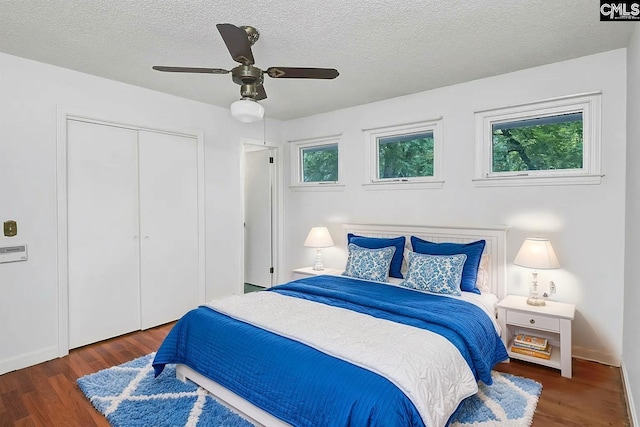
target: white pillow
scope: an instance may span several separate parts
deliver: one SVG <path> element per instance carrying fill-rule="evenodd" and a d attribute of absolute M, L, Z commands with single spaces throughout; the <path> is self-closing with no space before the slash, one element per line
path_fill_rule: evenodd
<path fill-rule="evenodd" d="M 480 261 L 476 282 L 476 287 L 481 291 L 486 292 L 490 292 L 489 285 L 489 268 L 490 254 L 483 254 Z"/>
<path fill-rule="evenodd" d="M 403 254 L 403 259 L 401 267 L 401 272 L 404 278 L 406 276 L 408 269 L 408 264 L 409 260 L 408 258 L 409 254 L 411 251 L 407 248 L 405 246 Z"/>

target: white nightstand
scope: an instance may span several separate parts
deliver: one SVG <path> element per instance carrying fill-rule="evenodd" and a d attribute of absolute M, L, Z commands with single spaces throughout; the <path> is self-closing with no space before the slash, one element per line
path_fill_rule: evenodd
<path fill-rule="evenodd" d="M 523 360 L 534 363 L 559 369 L 563 377 L 572 378 L 572 351 L 571 326 L 575 313 L 575 305 L 551 301 L 547 301 L 545 306 L 533 306 L 526 303 L 527 297 L 510 295 L 498 303 L 498 322 L 502 329 L 502 340 L 511 358 Z M 524 333 L 547 338 L 552 346 L 551 359 L 548 360 L 516 353 L 510 351 L 514 335 Z"/>
<path fill-rule="evenodd" d="M 326 267 L 322 270 L 314 270 L 313 267 L 304 267 L 302 268 L 297 268 L 292 271 L 292 280 L 300 279 L 306 277 L 322 275 L 341 275 L 344 270 L 330 268 L 326 268 Z"/>

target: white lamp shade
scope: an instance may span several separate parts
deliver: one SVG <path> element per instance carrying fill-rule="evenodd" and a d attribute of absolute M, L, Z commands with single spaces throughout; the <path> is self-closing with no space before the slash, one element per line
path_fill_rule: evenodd
<path fill-rule="evenodd" d="M 264 107 L 255 100 L 244 98 L 232 103 L 230 107 L 231 115 L 238 120 L 245 123 L 249 123 L 262 120 L 264 116 Z"/>
<path fill-rule="evenodd" d="M 313 227 L 310 231 L 304 243 L 305 248 L 306 247 L 321 248 L 334 246 L 334 243 L 330 234 L 326 227 Z"/>
<path fill-rule="evenodd" d="M 538 269 L 555 269 L 561 267 L 554 250 L 549 240 L 540 238 L 526 238 L 514 260 L 514 264 L 527 268 Z"/>

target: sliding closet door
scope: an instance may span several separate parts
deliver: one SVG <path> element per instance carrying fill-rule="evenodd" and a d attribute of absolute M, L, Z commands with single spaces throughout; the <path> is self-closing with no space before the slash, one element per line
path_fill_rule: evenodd
<path fill-rule="evenodd" d="M 69 345 L 70 349 L 140 329 L 139 252 L 138 231 L 137 132 L 112 126 L 69 120 L 67 132 L 68 216 Z"/>
<path fill-rule="evenodd" d="M 199 277 L 198 244 L 198 219 L 197 144 L 194 138 L 139 130 L 139 177 L 140 199 L 141 255 L 141 316 L 143 329 L 177 319 L 198 304 Z"/>

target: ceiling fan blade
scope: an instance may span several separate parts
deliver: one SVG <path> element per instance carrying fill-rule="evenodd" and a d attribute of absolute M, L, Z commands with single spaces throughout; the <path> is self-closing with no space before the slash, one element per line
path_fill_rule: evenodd
<path fill-rule="evenodd" d="M 289 67 L 271 67 L 266 70 L 268 75 L 273 78 L 300 78 L 323 79 L 334 79 L 340 74 L 336 69 L 320 68 L 311 68 Z"/>
<path fill-rule="evenodd" d="M 267 95 L 263 85 L 260 85 L 256 88 L 257 94 L 255 98 L 255 99 L 259 101 L 267 98 Z"/>
<path fill-rule="evenodd" d="M 232 24 L 224 23 L 226 24 L 217 24 L 216 26 L 222 37 L 234 61 L 238 62 L 244 65 L 250 65 L 254 64 L 254 60 L 251 49 L 251 43 L 245 30 Z"/>
<path fill-rule="evenodd" d="M 196 73 L 201 73 L 222 74 L 226 74 L 230 72 L 224 69 L 214 68 L 204 68 L 184 67 L 162 66 L 153 66 L 152 68 L 155 70 L 165 72 L 173 72 Z"/>

